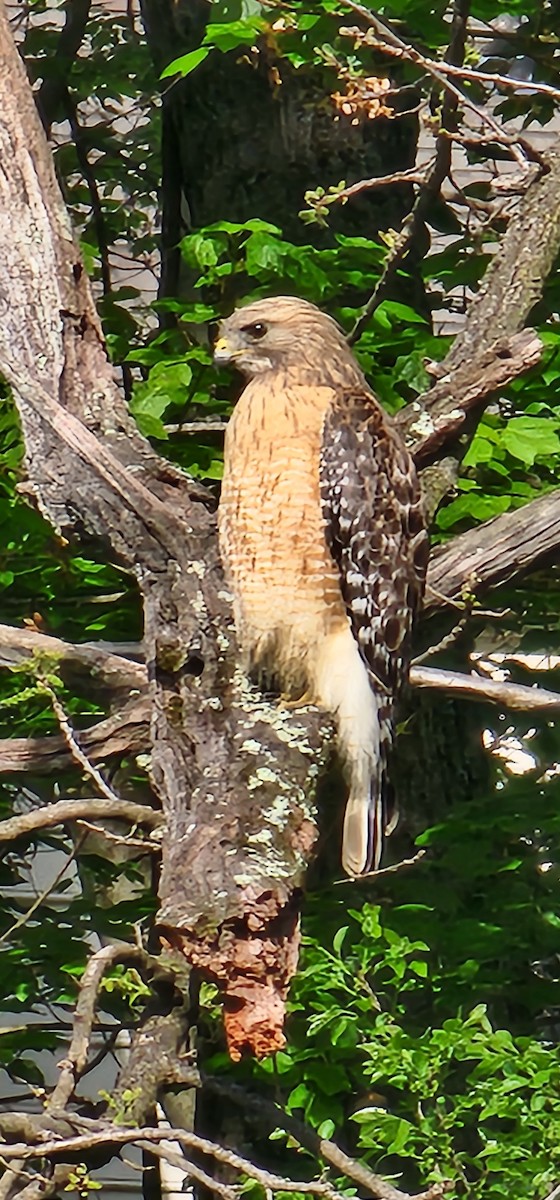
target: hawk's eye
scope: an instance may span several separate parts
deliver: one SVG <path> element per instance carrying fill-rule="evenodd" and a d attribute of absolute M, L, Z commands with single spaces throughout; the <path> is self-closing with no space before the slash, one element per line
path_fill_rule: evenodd
<path fill-rule="evenodd" d="M 261 322 L 254 322 L 246 325 L 242 327 L 242 332 L 255 340 L 260 340 L 267 334 L 267 326 Z"/>

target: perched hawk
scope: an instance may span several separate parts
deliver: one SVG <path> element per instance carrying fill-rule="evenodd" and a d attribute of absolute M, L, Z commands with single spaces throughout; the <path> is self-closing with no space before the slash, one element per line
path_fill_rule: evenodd
<path fill-rule="evenodd" d="M 342 864 L 351 877 L 379 866 L 387 823 L 386 762 L 392 739 L 395 701 L 407 673 L 410 630 L 421 598 L 427 558 L 427 544 L 416 472 L 410 455 L 371 390 L 335 322 L 310 303 L 290 296 L 258 300 L 223 321 L 215 350 L 216 363 L 232 363 L 248 380 L 227 429 L 219 526 L 221 554 L 234 599 L 235 625 L 247 672 L 263 684 L 278 686 L 286 699 L 312 703 L 334 715 L 349 792 L 344 821 Z"/>

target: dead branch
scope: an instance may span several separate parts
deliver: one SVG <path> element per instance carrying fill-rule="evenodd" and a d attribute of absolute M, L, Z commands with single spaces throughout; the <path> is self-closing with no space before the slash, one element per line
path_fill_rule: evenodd
<path fill-rule="evenodd" d="M 352 36 L 357 36 L 360 41 L 371 45 L 389 55 L 402 58 L 413 63 L 429 74 L 454 98 L 455 102 L 471 110 L 481 122 L 490 128 L 503 140 L 504 132 L 490 112 L 485 108 L 477 104 L 468 94 L 457 87 L 442 69 L 442 64 L 428 59 L 413 46 L 403 41 L 392 29 L 373 13 L 355 0 L 340 0 L 341 4 L 359 15 L 371 29 L 365 35 L 359 30 L 340 30 Z M 519 138 L 512 134 L 511 139 L 510 152 L 524 170 L 527 166 L 527 160 L 520 147 Z"/>
<path fill-rule="evenodd" d="M 349 345 L 354 345 L 366 328 L 373 314 L 391 287 L 399 269 L 405 261 L 424 225 L 434 201 L 440 194 L 442 185 L 449 174 L 452 158 L 452 146 L 447 140 L 439 136 L 436 140 L 435 156 L 425 169 L 422 182 L 412 208 L 402 225 L 400 232 L 391 248 L 384 265 L 382 273 L 371 295 L 355 322 L 347 338 Z M 447 60 L 459 63 L 463 61 L 466 32 L 466 22 L 467 12 L 462 2 L 455 5 L 451 26 L 450 40 L 446 53 Z M 449 89 L 444 95 L 442 110 L 442 126 L 451 129 L 456 129 L 458 99 Z"/>
<path fill-rule="evenodd" d="M 167 1145 L 163 1142 L 158 1145 L 157 1144 L 139 1141 L 138 1146 L 157 1159 L 163 1159 L 188 1175 L 190 1179 L 204 1188 L 225 1200 L 239 1200 L 238 1189 L 231 1187 L 218 1179 L 211 1176 L 190 1158 L 174 1150 L 172 1144 Z"/>
<path fill-rule="evenodd" d="M 62 864 L 54 877 L 36 897 L 28 909 L 19 915 L 15 922 L 0 935 L 0 946 L 12 943 L 13 935 L 28 923 L 34 914 L 51 895 L 55 894 L 59 884 L 76 858 L 84 840 L 85 833 L 79 838 L 77 838 L 70 854 L 64 857 Z"/>
<path fill-rule="evenodd" d="M 114 790 L 107 782 L 101 772 L 89 758 L 80 745 L 68 716 L 54 689 L 44 676 L 38 675 L 38 681 L 42 690 L 46 692 L 50 699 L 53 710 L 57 719 L 62 736 L 68 748 L 72 759 L 81 769 L 84 775 L 94 782 L 102 796 L 111 803 L 120 799 Z"/>
<path fill-rule="evenodd" d="M 458 334 L 442 366 L 449 372 L 453 372 L 462 364 L 468 365 L 482 351 L 499 339 L 510 336 L 522 328 L 542 293 L 542 289 L 560 250 L 560 137 L 544 155 L 545 173 L 532 181 L 524 193 L 501 241 L 500 246 L 486 272 L 480 288 L 469 307 L 468 319 Z"/>
<path fill-rule="evenodd" d="M 88 670 L 109 687 L 128 691 L 145 688 L 146 676 L 144 667 L 119 655 L 110 653 L 90 643 L 72 645 L 56 637 L 25 629 L 21 629 L 7 625 L 0 625 L 0 667 L 17 668 L 35 659 L 39 667 L 55 666 L 66 664 Z"/>
<path fill-rule="evenodd" d="M 145 695 L 129 702 L 125 707 L 108 718 L 79 733 L 81 747 L 93 761 L 103 761 L 114 755 L 137 754 L 146 751 L 151 708 L 149 696 Z M 14 774 L 36 770 L 47 773 L 70 768 L 72 761 L 68 747 L 62 736 L 51 735 L 46 737 L 0 739 L 0 774 Z"/>
<path fill-rule="evenodd" d="M 288 1133 L 292 1139 L 316 1158 L 329 1164 L 338 1172 L 354 1182 L 369 1195 L 384 1200 L 409 1200 L 404 1194 L 373 1172 L 363 1163 L 352 1158 L 336 1143 L 329 1139 L 320 1137 L 316 1130 L 299 1118 L 285 1112 L 281 1106 L 263 1096 L 251 1095 L 243 1086 L 223 1080 L 210 1077 L 201 1077 L 196 1068 L 187 1068 L 185 1079 L 189 1086 L 206 1088 L 210 1091 L 229 1099 L 262 1121 L 263 1115 L 272 1130 L 278 1127 Z M 430 1200 L 443 1194 L 449 1187 L 445 1183 L 414 1198 L 414 1200 Z"/>
<path fill-rule="evenodd" d="M 430 560 L 424 610 L 430 611 L 448 602 L 454 604 L 464 599 L 483 596 L 489 589 L 503 584 L 531 570 L 535 570 L 557 553 L 560 546 L 560 490 L 556 490 L 534 500 L 517 510 L 503 514 L 457 537 L 448 546 L 436 548 Z"/>
<path fill-rule="evenodd" d="M 60 1064 L 61 1074 L 54 1090 L 48 1100 L 47 1111 L 57 1112 L 65 1108 L 86 1065 L 95 1014 L 97 996 L 104 973 L 119 962 L 146 960 L 150 957 L 139 947 L 123 943 L 117 943 L 103 947 L 91 955 L 80 982 L 80 991 L 73 1018 L 73 1034 L 68 1055 Z"/>
<path fill-rule="evenodd" d="M 73 66 L 86 32 L 92 0 L 69 0 L 65 5 L 65 23 L 58 37 L 55 51 L 50 64 L 51 68 L 45 76 L 37 93 L 37 107 L 47 136 L 49 137 L 52 123 L 62 115 L 60 111 L 65 91 L 65 82 Z"/>
<path fill-rule="evenodd" d="M 449 63 L 438 61 L 438 63 L 425 57 L 425 62 L 443 74 L 452 76 L 464 82 L 475 81 L 515 91 L 527 91 L 532 94 L 548 96 L 556 102 L 560 102 L 560 90 L 548 84 L 530 80 L 525 80 L 510 76 L 504 76 L 498 73 L 476 70 L 465 66 L 459 67 Z"/>
<path fill-rule="evenodd" d="M 76 1118 L 75 1124 L 81 1127 L 88 1126 L 88 1132 L 57 1140 L 45 1140 L 34 1146 L 17 1143 L 2 1150 L 8 1160 L 15 1158 L 21 1161 L 39 1157 L 48 1157 L 80 1153 L 98 1146 L 143 1143 L 147 1145 L 164 1141 L 174 1141 L 248 1176 L 270 1191 L 304 1192 L 331 1200 L 343 1200 L 343 1196 L 329 1182 L 320 1180 L 295 1181 L 258 1167 L 249 1160 L 233 1151 L 198 1135 L 179 1128 L 119 1128 L 113 1125 L 100 1126 L 100 1122 L 87 1122 L 82 1118 Z M 371 1173 L 363 1167 L 363 1183 L 378 1200 L 412 1200 L 409 1196 Z M 413 1200 L 425 1200 L 444 1194 L 445 1185 L 438 1185 Z M 346 1161 L 346 1156 L 341 1152 L 341 1162 Z M 352 1167 L 361 1167 L 357 1162 Z"/>
<path fill-rule="evenodd" d="M 417 465 L 422 467 L 432 460 L 445 443 L 457 437 L 471 412 L 482 404 L 494 392 L 538 364 L 545 349 L 533 330 L 527 329 L 497 342 L 474 357 L 472 361 L 439 378 L 432 388 L 420 398 L 408 405 L 397 414 L 396 423 L 406 435 Z"/>
<path fill-rule="evenodd" d="M 30 834 L 39 829 L 50 828 L 83 818 L 98 821 L 110 818 L 123 820 L 132 825 L 155 828 L 162 824 L 163 815 L 149 806 L 126 800 L 89 798 L 78 798 L 58 801 L 27 813 L 12 817 L 0 822 L 0 843 L 5 843 Z"/>
<path fill-rule="evenodd" d="M 410 682 L 415 687 L 425 689 L 435 689 L 470 699 L 482 700 L 499 705 L 506 709 L 528 711 L 557 711 L 560 707 L 560 693 L 556 693 L 537 687 L 526 686 L 504 681 L 482 678 L 478 676 L 443 669 L 413 666 L 410 672 Z"/>

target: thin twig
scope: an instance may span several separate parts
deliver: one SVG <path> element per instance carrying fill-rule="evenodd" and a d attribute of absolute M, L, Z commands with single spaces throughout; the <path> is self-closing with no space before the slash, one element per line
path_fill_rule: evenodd
<path fill-rule="evenodd" d="M 43 689 L 48 694 L 62 734 L 74 760 L 95 783 L 103 796 L 109 801 L 120 803 L 120 798 L 106 781 L 101 773 L 84 752 L 77 741 L 75 734 L 68 717 L 54 689 L 43 676 L 38 676 L 38 681 Z"/>
<path fill-rule="evenodd" d="M 161 842 L 138 838 L 134 837 L 132 833 L 123 835 L 116 834 L 106 827 L 97 825 L 90 821 L 83 819 L 79 819 L 77 824 L 80 829 L 92 832 L 109 842 L 112 842 L 118 845 L 141 850 L 145 852 L 161 852 Z"/>
<path fill-rule="evenodd" d="M 85 832 L 77 841 L 72 850 L 53 879 L 48 885 L 36 898 L 31 907 L 16 920 L 13 925 L 0 936 L 0 945 L 9 942 L 12 936 L 17 930 L 26 925 L 36 911 L 53 892 L 66 873 L 72 862 L 74 862 L 86 836 Z"/>
<path fill-rule="evenodd" d="M 442 185 L 450 171 L 452 159 L 452 144 L 438 135 L 436 142 L 436 153 L 413 205 L 387 258 L 381 275 L 373 292 L 356 321 L 347 338 L 350 346 L 356 343 L 367 326 L 372 315 L 389 290 L 398 270 L 412 247 L 428 215 L 433 201 L 439 196 Z M 446 54 L 446 59 L 462 62 L 466 35 L 466 15 L 459 4 L 454 13 L 449 44 Z M 451 87 L 444 95 L 441 125 L 451 129 L 456 128 L 458 100 Z M 349 0 L 349 4 L 366 17 L 371 18 L 376 28 L 386 29 L 382 23 L 367 10 Z M 393 38 L 392 32 L 387 30 L 388 39 Z M 399 45 L 406 45 L 397 38 Z"/>
<path fill-rule="evenodd" d="M 345 877 L 334 881 L 335 886 L 360 883 L 365 880 L 376 880 L 389 874 L 393 874 L 398 872 L 405 868 L 416 865 L 426 854 L 426 850 L 420 849 L 413 856 L 378 870 L 365 873 L 356 878 Z M 417 1196 L 415 1200 L 420 1200 Z"/>
<path fill-rule="evenodd" d="M 106 298 L 110 295 L 112 288 L 109 254 L 109 248 L 103 211 L 96 175 L 89 161 L 86 140 L 88 136 L 79 123 L 77 107 L 70 94 L 69 89 L 65 86 L 62 91 L 62 98 L 66 117 L 69 122 L 77 158 L 89 193 L 93 224 L 96 232 L 99 255 L 103 293 Z"/>
<path fill-rule="evenodd" d="M 166 424 L 165 429 L 168 434 L 182 434 L 187 435 L 202 434 L 207 432 L 216 433 L 223 433 L 227 427 L 228 421 L 224 419 L 217 419 L 193 421 L 187 421 L 175 424 Z"/>
<path fill-rule="evenodd" d="M 560 90 L 551 85 L 504 76 L 500 74 L 476 70 L 464 66 L 458 67 L 453 64 L 424 59 L 429 68 L 437 68 L 441 73 L 448 74 L 466 81 L 470 80 L 484 83 L 488 83 L 514 90 L 530 91 L 532 93 L 545 95 L 556 101 L 560 101 Z"/>
<path fill-rule="evenodd" d="M 411 663 L 411 667 L 417 667 L 433 656 L 449 648 L 455 643 L 460 635 L 464 630 L 472 614 L 471 612 L 467 611 L 446 635 L 441 638 L 437 643 L 431 646 L 422 654 L 414 658 Z"/>
<path fill-rule="evenodd" d="M 414 169 L 399 171 L 389 175 L 364 179 L 346 187 L 332 197 L 332 202 L 348 199 L 364 191 L 400 183 L 424 184 L 428 170 L 432 164 L 431 162 L 421 171 Z M 327 203 L 331 202 L 331 197 L 326 197 L 322 202 Z"/>

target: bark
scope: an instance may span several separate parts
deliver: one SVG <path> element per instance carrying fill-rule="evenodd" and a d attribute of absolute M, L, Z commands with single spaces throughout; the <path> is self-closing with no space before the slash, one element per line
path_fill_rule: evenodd
<path fill-rule="evenodd" d="M 462 363 L 469 363 L 474 354 L 486 349 L 497 339 L 513 334 L 522 328 L 541 296 L 544 282 L 548 277 L 560 250 L 560 138 L 544 156 L 545 172 L 530 184 L 521 200 L 479 289 L 469 308 L 468 320 L 456 338 L 444 364 L 448 370 Z"/>

